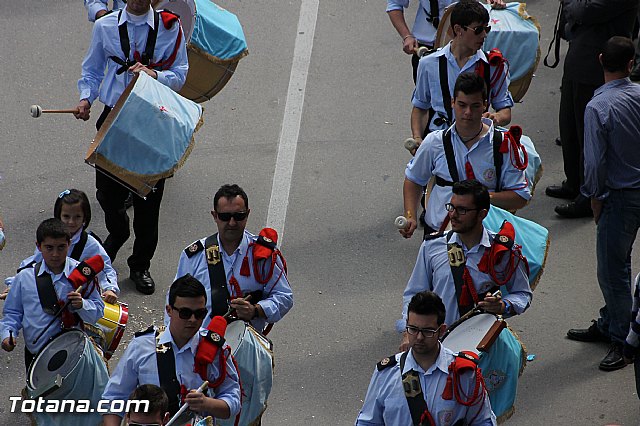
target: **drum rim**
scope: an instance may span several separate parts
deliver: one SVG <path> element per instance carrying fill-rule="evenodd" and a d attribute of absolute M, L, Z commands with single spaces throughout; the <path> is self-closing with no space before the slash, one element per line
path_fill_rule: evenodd
<path fill-rule="evenodd" d="M 32 378 L 33 374 L 34 366 L 37 365 L 37 361 L 40 360 L 42 355 L 48 347 L 54 343 L 58 339 L 64 335 L 66 335 L 69 333 L 79 333 L 82 335 L 84 344 L 82 352 L 76 363 L 73 367 L 65 377 L 71 376 L 73 372 L 77 369 L 85 355 L 87 349 L 87 345 L 90 344 L 89 338 L 85 332 L 81 330 L 77 329 L 67 329 L 69 330 L 64 330 L 53 338 L 43 346 L 36 356 L 33 359 L 29 367 L 27 375 L 27 388 L 32 391 L 37 390 L 37 387 L 34 387 Z"/>
<path fill-rule="evenodd" d="M 501 318 L 497 315 L 492 313 L 486 312 L 476 312 L 468 316 L 465 320 L 464 320 L 452 327 L 447 329 L 444 333 L 441 339 L 440 338 L 441 343 L 444 343 L 446 338 L 450 336 L 453 332 L 466 322 L 474 318 L 487 315 L 493 317 L 495 321 Z"/>

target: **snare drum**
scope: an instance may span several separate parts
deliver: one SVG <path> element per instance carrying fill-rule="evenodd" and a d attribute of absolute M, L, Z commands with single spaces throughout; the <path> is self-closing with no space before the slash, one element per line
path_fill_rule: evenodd
<path fill-rule="evenodd" d="M 483 50 L 488 51 L 494 48 L 498 48 L 509 63 L 511 83 L 509 89 L 515 102 L 519 102 L 527 91 L 539 62 L 541 54 L 539 45 L 540 35 L 540 27 L 536 19 L 527 13 L 525 3 L 509 2 L 506 9 L 492 9 L 490 5 L 482 4 L 489 12 L 491 30 L 487 36 Z M 451 40 L 453 35 L 450 22 L 450 18 L 453 4 L 445 9 L 445 11 L 438 27 L 435 43 L 435 47 L 443 47 Z"/>
<path fill-rule="evenodd" d="M 476 313 L 454 325 L 446 332 L 442 339 L 442 344 L 453 352 L 464 350 L 474 352 L 480 356 L 479 366 L 482 372 L 493 410 L 500 424 L 513 414 L 517 388 L 518 379 L 524 368 L 526 361 L 526 351 L 516 335 L 507 327 L 505 322 L 492 314 L 486 313 Z"/>
<path fill-rule="evenodd" d="M 120 302 L 113 304 L 104 302 L 104 316 L 95 324 L 84 324 L 85 331 L 96 343 L 102 349 L 105 359 L 109 360 L 117 348 L 121 340 L 127 325 L 129 313 L 128 305 Z"/>
<path fill-rule="evenodd" d="M 274 361 L 271 341 L 262 335 L 249 324 L 242 321 L 235 321 L 228 325 L 225 334 L 226 343 L 230 346 L 238 367 L 242 389 L 241 413 L 240 414 L 239 425 L 248 425 L 259 424 L 262 414 L 267 408 L 266 402 L 272 387 Z M 235 422 L 235 417 L 225 420 L 216 419 L 219 425 L 233 426 Z"/>
<path fill-rule="evenodd" d="M 144 198 L 152 191 L 159 180 L 173 175 L 185 162 L 195 143 L 193 135 L 202 123 L 202 107 L 176 93 L 168 87 L 160 83 L 145 73 L 139 73 L 133 78 L 100 128 L 86 155 L 85 162 L 129 189 Z"/>
<path fill-rule="evenodd" d="M 179 15 L 187 43 L 187 49 L 189 68 L 185 83 L 179 93 L 185 97 L 200 103 L 207 101 L 217 94 L 226 84 L 234 73 L 238 63 L 248 52 L 244 34 L 238 19 L 235 15 L 209 0 L 161 0 L 153 7 L 169 10 Z"/>
<path fill-rule="evenodd" d="M 63 400 L 90 400 L 90 406 L 86 408 L 85 413 L 72 412 L 69 406 L 34 414 L 38 424 L 47 425 L 82 426 L 100 423 L 102 419 L 100 413 L 95 412 L 109 378 L 106 367 L 100 356 L 96 351 L 84 332 L 75 329 L 65 331 L 46 344 L 36 356 L 30 365 L 27 376 L 27 393 L 30 398 L 36 399 L 40 397 L 47 400 L 55 400 L 61 404 Z M 44 406 L 56 403 L 52 401 Z"/>

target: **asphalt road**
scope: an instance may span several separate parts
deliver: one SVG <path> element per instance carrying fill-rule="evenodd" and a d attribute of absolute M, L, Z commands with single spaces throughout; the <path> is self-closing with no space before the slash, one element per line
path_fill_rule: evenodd
<path fill-rule="evenodd" d="M 304 100 L 286 212 L 284 244 L 296 305 L 270 335 L 275 345 L 276 375 L 263 425 L 352 424 L 360 408 L 376 361 L 395 352 L 399 341 L 393 326 L 400 313 L 402 292 L 413 266 L 420 240 L 403 240 L 393 226 L 393 219 L 402 212 L 401 184 L 408 156 L 401 143 L 409 134 L 411 82 L 409 58 L 401 52 L 401 43 L 384 12 L 385 2 L 360 0 L 340 1 L 326 0 L 319 3 L 306 86 L 295 88 Z M 561 220 L 552 211 L 557 201 L 544 196 L 544 187 L 562 180 L 561 151 L 555 144 L 561 68 L 551 70 L 541 65 L 523 102 L 514 108 L 512 124 L 519 124 L 534 141 L 544 163 L 544 174 L 532 203 L 519 213 L 549 228 L 552 240 L 545 271 L 528 312 L 510 322 L 535 360 L 529 363 L 519 384 L 516 411 L 509 424 L 526 425 L 639 425 L 640 415 L 632 368 L 604 374 L 596 367 L 608 349 L 604 345 L 575 343 L 564 338 L 568 328 L 588 326 L 603 302 L 595 276 L 595 227 L 591 220 Z M 131 316 L 126 337 L 154 322 L 160 323 L 165 291 L 173 279 L 180 251 L 192 241 L 216 230 L 209 214 L 213 193 L 221 184 L 235 182 L 247 189 L 252 211 L 248 227 L 256 232 L 266 224 L 281 131 L 287 99 L 298 30 L 301 2 L 225 1 L 218 3 L 238 15 L 244 27 L 250 51 L 225 89 L 205 106 L 205 126 L 196 134 L 197 144 L 185 166 L 167 183 L 161 215 L 161 240 L 150 270 L 159 288 L 153 296 L 140 296 L 127 280 L 126 258 L 133 244 L 128 241 L 114 265 L 121 276 L 122 300 L 129 304 Z M 6 277 L 33 249 L 37 224 L 50 216 L 56 195 L 68 186 L 82 189 L 92 197 L 93 217 L 91 230 L 106 237 L 102 213 L 94 197 L 94 171 L 83 162 L 101 107 L 95 106 L 90 122 L 77 121 L 70 116 L 52 115 L 32 120 L 27 110 L 32 103 L 48 108 L 73 108 L 77 101 L 76 83 L 92 29 L 79 0 L 0 2 L 0 81 L 4 101 L 0 105 L 0 210 L 7 226 L 8 245 L 0 254 L 0 273 Z M 25 379 L 21 347 L 13 353 L 0 352 L 0 424 L 27 424 L 24 415 L 9 412 L 9 396 L 18 395 Z M 558 2 L 531 0 L 527 8 L 542 24 L 542 48 L 548 47 Z"/>

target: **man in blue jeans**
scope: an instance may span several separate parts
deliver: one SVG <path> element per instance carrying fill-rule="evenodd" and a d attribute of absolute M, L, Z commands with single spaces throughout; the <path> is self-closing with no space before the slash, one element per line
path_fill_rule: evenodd
<path fill-rule="evenodd" d="M 597 257 L 597 277 L 606 304 L 600 311 L 600 318 L 587 329 L 570 329 L 567 334 L 569 339 L 589 342 L 604 341 L 612 343 L 609 350 L 599 366 L 601 370 L 612 371 L 625 367 L 622 350 L 630 325 L 632 304 L 631 287 L 631 252 L 640 224 L 640 126 L 640 85 L 631 82 L 629 77 L 634 61 L 634 45 L 629 38 L 616 36 L 609 39 L 599 57 L 604 73 L 605 84 L 596 90 L 585 111 L 584 154 L 584 183 L 580 190 L 590 201 L 597 227 L 596 253 Z"/>

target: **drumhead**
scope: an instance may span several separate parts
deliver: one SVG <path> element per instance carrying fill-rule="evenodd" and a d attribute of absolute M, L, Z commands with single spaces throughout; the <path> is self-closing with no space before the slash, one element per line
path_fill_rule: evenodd
<path fill-rule="evenodd" d="M 157 10 L 168 10 L 178 15 L 179 15 L 185 37 L 187 43 L 190 41 L 193 31 L 196 9 L 194 0 L 161 0 L 153 7 Z"/>
<path fill-rule="evenodd" d="M 81 360 L 88 342 L 86 335 L 81 330 L 70 330 L 64 332 L 53 339 L 53 340 L 43 347 L 29 367 L 27 382 L 28 387 L 34 390 L 40 386 L 50 383 L 58 374 L 63 378 L 67 377 L 75 368 Z"/>
<path fill-rule="evenodd" d="M 229 346 L 231 350 L 233 355 L 235 356 L 244 338 L 247 328 L 247 324 L 243 321 L 239 320 L 233 322 L 227 326 L 225 334 L 225 341 Z"/>
<path fill-rule="evenodd" d="M 477 347 L 492 326 L 496 320 L 496 316 L 488 313 L 481 313 L 470 317 L 448 332 L 442 341 L 443 346 L 455 353 L 459 352 L 463 350 L 470 351 L 479 354 Z"/>

